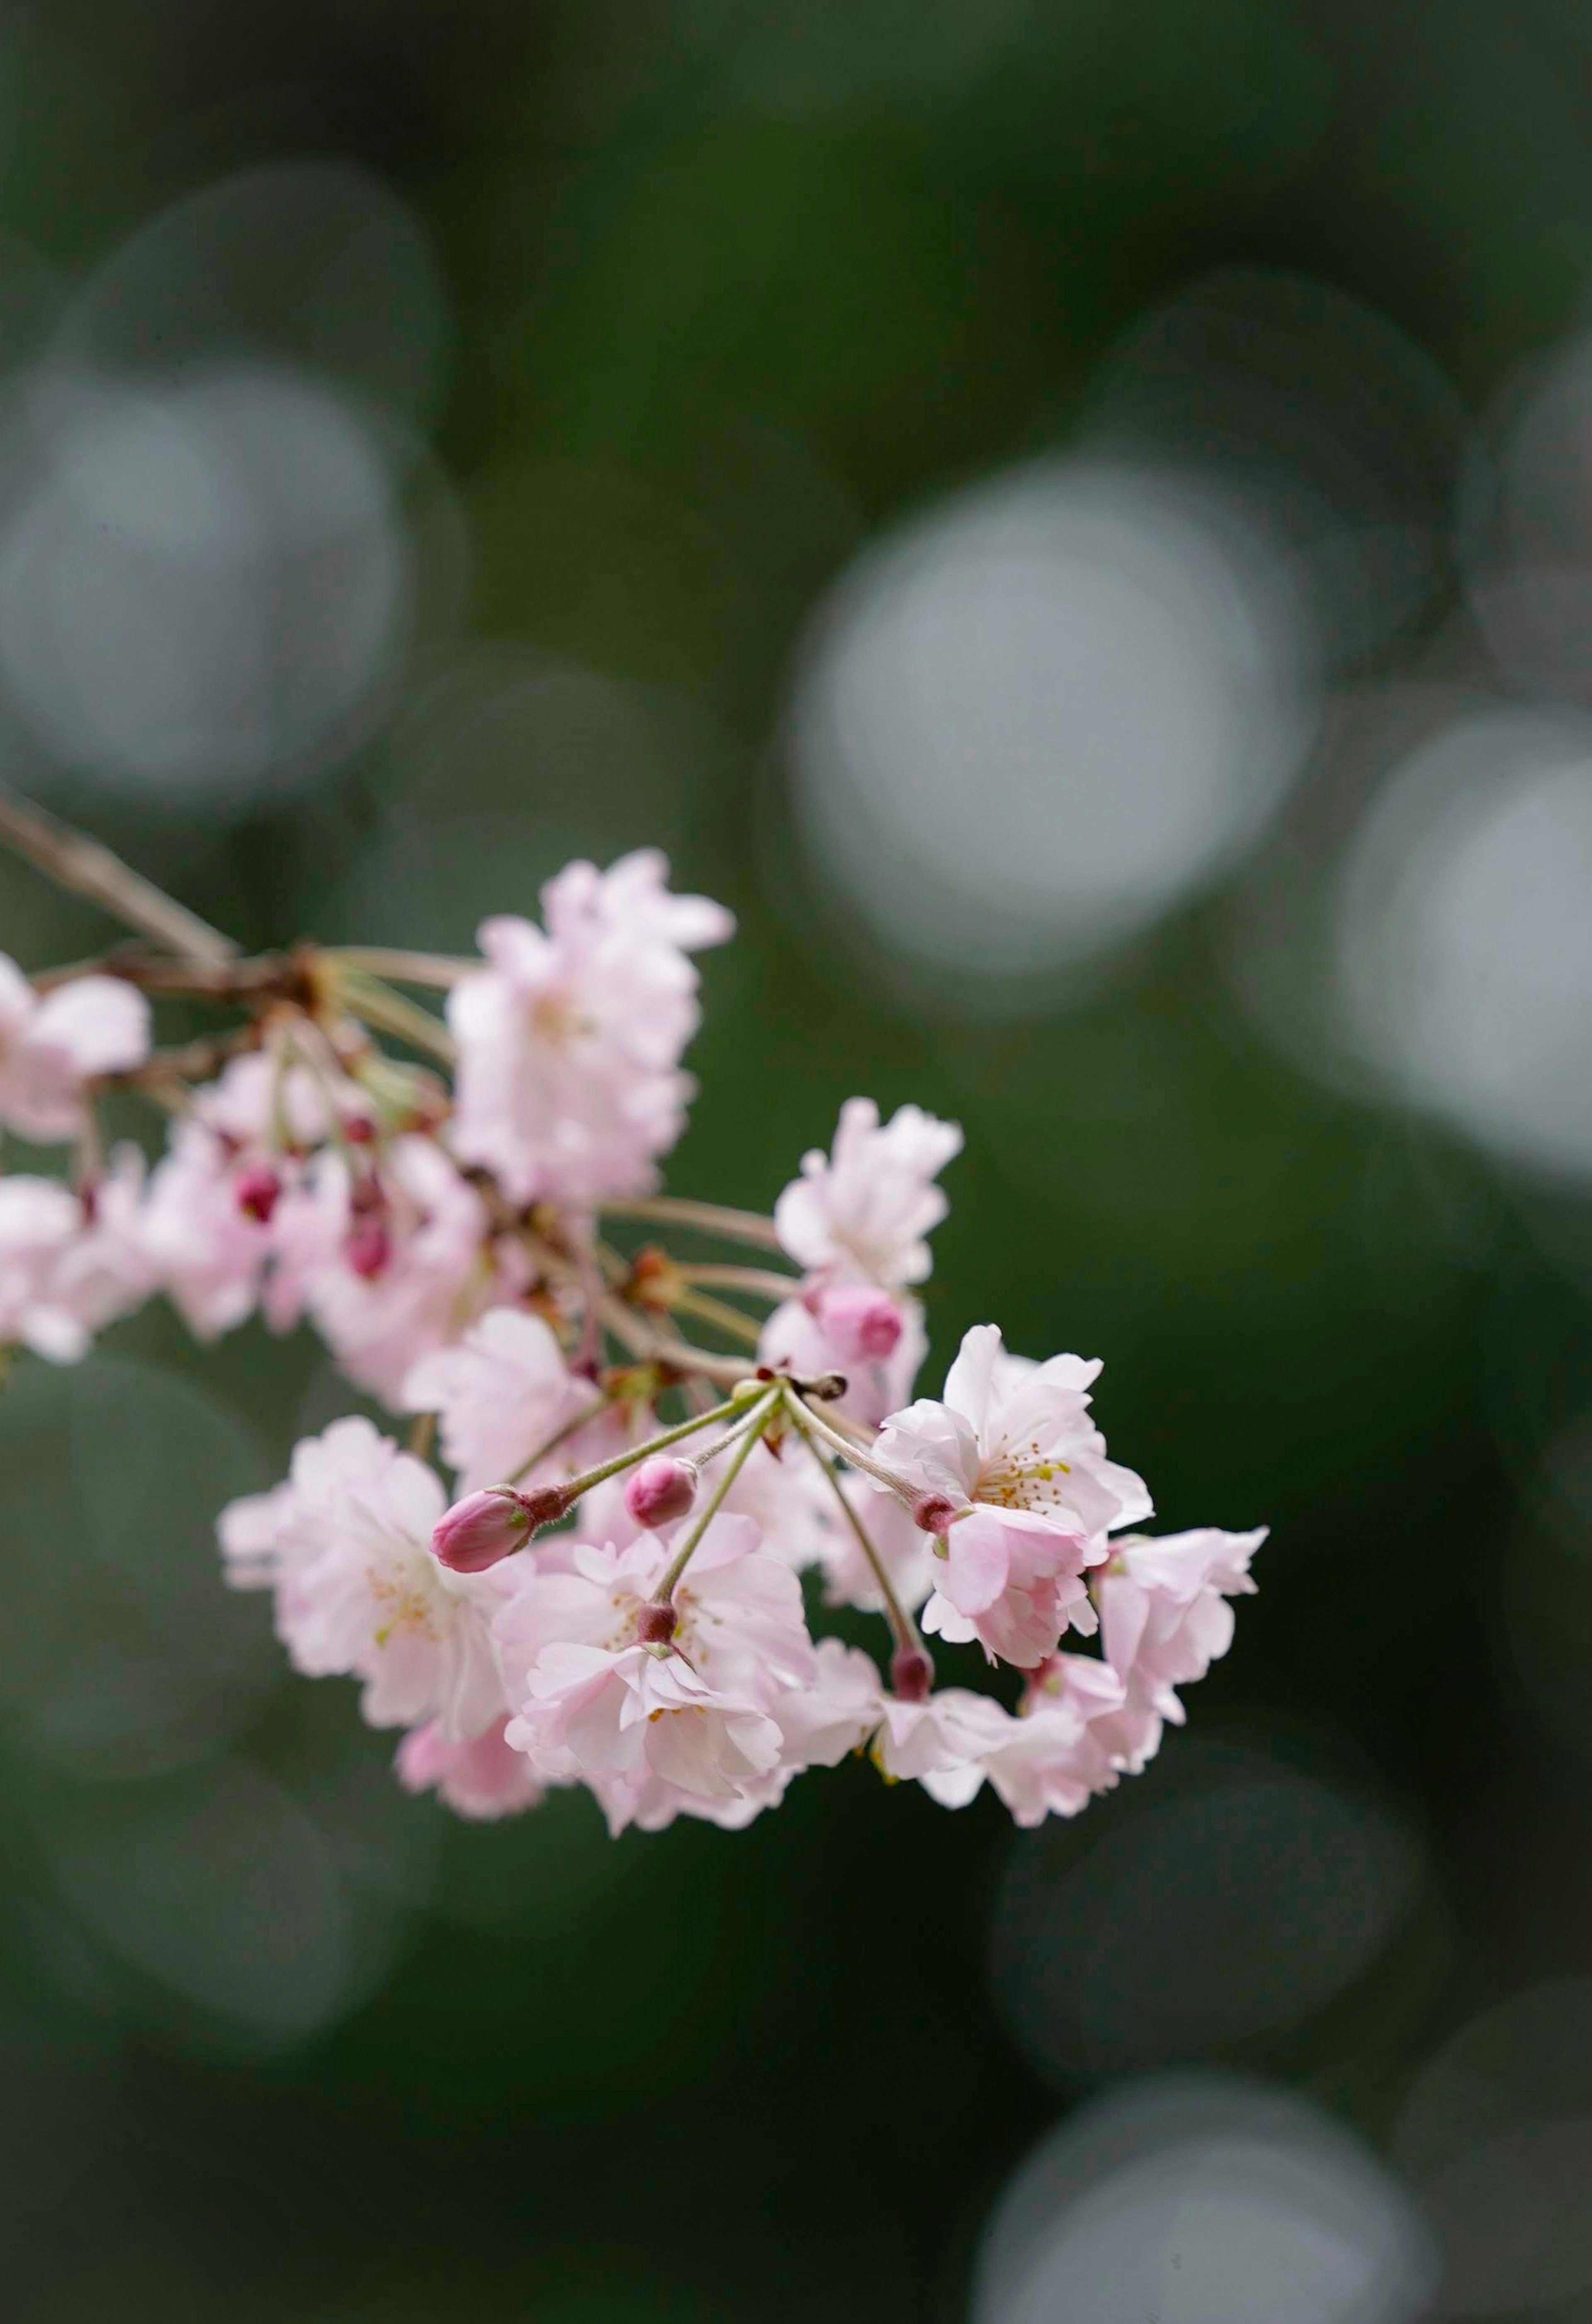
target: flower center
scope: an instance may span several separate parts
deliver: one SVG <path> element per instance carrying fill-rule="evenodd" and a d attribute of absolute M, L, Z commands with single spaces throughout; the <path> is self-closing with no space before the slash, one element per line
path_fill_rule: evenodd
<path fill-rule="evenodd" d="M 1071 1473 L 1068 1462 L 1043 1452 L 1036 1440 L 1027 1444 L 1004 1448 L 980 1466 L 973 1497 L 980 1502 L 1040 1514 L 1068 1505 L 1068 1490 L 1063 1481 Z"/>

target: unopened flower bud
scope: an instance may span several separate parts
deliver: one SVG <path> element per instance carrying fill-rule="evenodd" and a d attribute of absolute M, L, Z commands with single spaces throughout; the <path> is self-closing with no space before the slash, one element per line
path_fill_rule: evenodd
<path fill-rule="evenodd" d="M 368 1116 L 357 1114 L 346 1118 L 342 1125 L 344 1138 L 352 1145 L 363 1146 L 372 1144 L 375 1137 L 375 1125 Z"/>
<path fill-rule="evenodd" d="M 345 1246 L 345 1258 L 349 1268 L 364 1280 L 372 1280 L 382 1273 L 391 1259 L 391 1239 L 385 1227 L 378 1220 L 369 1218 L 354 1228 L 347 1237 Z"/>
<path fill-rule="evenodd" d="M 624 1489 L 624 1503 L 630 1517 L 640 1527 L 649 1530 L 683 1517 L 692 1506 L 696 1492 L 696 1473 L 691 1463 L 659 1453 L 644 1461 L 630 1475 Z"/>
<path fill-rule="evenodd" d="M 943 1493 L 925 1492 L 913 1502 L 910 1512 L 913 1523 L 924 1532 L 942 1536 L 963 1512 L 962 1507 Z"/>
<path fill-rule="evenodd" d="M 890 1668 L 891 1689 L 901 1702 L 919 1702 L 926 1700 L 932 1691 L 934 1674 L 933 1661 L 922 1647 L 903 1647 L 893 1655 Z"/>
<path fill-rule="evenodd" d="M 495 1488 L 474 1492 L 452 1506 L 433 1530 L 432 1549 L 440 1563 L 454 1572 L 470 1573 L 483 1572 L 522 1547 L 530 1536 L 531 1517 L 522 1498 L 509 1488 Z"/>
<path fill-rule="evenodd" d="M 281 1193 L 281 1182 L 276 1172 L 266 1165 L 257 1164 L 241 1170 L 235 1182 L 235 1193 L 239 1210 L 245 1215 L 262 1224 L 269 1223 Z"/>
<path fill-rule="evenodd" d="M 649 1602 L 641 1607 L 638 1618 L 637 1636 L 640 1643 L 645 1646 L 660 1646 L 668 1644 L 674 1637 L 677 1626 L 677 1609 L 669 1602 Z"/>
<path fill-rule="evenodd" d="M 826 1287 L 818 1294 L 813 1311 L 827 1340 L 842 1363 L 881 1361 L 893 1354 L 901 1338 L 905 1322 L 900 1310 L 886 1291 L 866 1285 L 838 1285 Z"/>

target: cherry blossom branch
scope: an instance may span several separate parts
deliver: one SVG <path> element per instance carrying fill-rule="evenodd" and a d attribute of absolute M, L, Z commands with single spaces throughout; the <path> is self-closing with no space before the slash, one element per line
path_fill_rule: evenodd
<path fill-rule="evenodd" d="M 634 1200 L 605 1202 L 601 1207 L 606 1215 L 684 1226 L 728 1240 L 747 1242 L 776 1252 L 782 1250 L 772 1219 L 737 1208 L 681 1197 L 655 1196 Z"/>
<path fill-rule="evenodd" d="M 222 965 L 236 957 L 239 948 L 235 942 L 127 865 L 110 849 L 5 786 L 0 784 L 0 841 L 61 887 L 93 902 L 128 927 L 186 959 Z"/>

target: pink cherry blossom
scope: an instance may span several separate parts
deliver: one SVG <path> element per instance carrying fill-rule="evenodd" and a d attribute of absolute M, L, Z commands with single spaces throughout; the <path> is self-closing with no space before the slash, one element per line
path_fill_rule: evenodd
<path fill-rule="evenodd" d="M 139 1238 L 159 1281 L 194 1335 L 205 1341 L 237 1326 L 253 1312 L 271 1244 L 270 1230 L 238 1204 L 234 1180 L 234 1157 L 227 1147 L 202 1121 L 186 1120 L 175 1129 L 168 1152 L 155 1167 L 148 1185 Z"/>
<path fill-rule="evenodd" d="M 572 1763 L 584 1775 L 630 1777 L 644 1774 L 682 1792 L 710 1799 L 734 1800 L 778 1766 L 780 1729 L 755 1702 L 709 1683 L 676 1652 L 656 1653 L 640 1644 L 617 1648 L 556 1642 L 547 1645 L 526 1676 L 524 1700 L 506 1732 L 511 1745 L 529 1753 L 533 1765 Z"/>
<path fill-rule="evenodd" d="M 1136 1773 L 1159 1745 L 1161 1720 L 1182 1724 L 1186 1715 L 1174 1688 L 1199 1680 L 1229 1647 L 1235 1627 L 1230 1598 L 1255 1592 L 1248 1563 L 1267 1536 L 1265 1527 L 1238 1534 L 1206 1527 L 1157 1538 L 1132 1535 L 1110 1545 L 1108 1562 L 1091 1578 L 1106 1657 L 1125 1684 L 1125 1704 L 1108 1731 L 1125 1765 Z"/>
<path fill-rule="evenodd" d="M 1021 1714 L 1002 1738 L 985 1750 L 982 1763 L 989 1782 L 1020 1826 L 1035 1826 L 1050 1814 L 1074 1816 L 1096 1794 L 1115 1786 L 1119 1766 L 1108 1740 L 1126 1699 L 1122 1681 L 1108 1665 L 1092 1657 L 1059 1653 L 1036 1672 L 1025 1695 Z"/>
<path fill-rule="evenodd" d="M 734 926 L 728 913 L 704 899 L 669 893 L 667 862 L 655 851 L 640 851 L 602 872 L 587 862 L 571 864 L 542 890 L 545 929 L 512 917 L 488 919 L 479 932 L 486 967 L 464 978 L 449 995 L 448 1021 L 459 1050 L 453 1145 L 461 1160 L 490 1167 L 514 1201 L 548 1199 L 582 1204 L 644 1192 L 654 1181 L 653 1163 L 678 1139 L 693 1085 L 678 1062 L 698 1023 L 697 973 L 687 954 L 726 939 Z"/>
<path fill-rule="evenodd" d="M 934 1180 L 962 1146 L 962 1130 L 907 1104 L 883 1127 L 874 1101 L 856 1096 L 842 1106 L 831 1155 L 814 1148 L 802 1157 L 801 1176 L 786 1187 L 775 1206 L 775 1222 L 783 1247 L 806 1270 L 897 1291 L 925 1279 L 933 1264 L 925 1238 L 946 1214 L 947 1200 Z"/>
<path fill-rule="evenodd" d="M 773 1711 L 782 1733 L 785 1760 L 791 1766 L 835 1766 L 850 1753 L 860 1749 L 876 1731 L 884 1714 L 885 1696 L 878 1669 L 870 1655 L 833 1637 L 824 1637 L 816 1645 L 816 1674 L 810 1683 L 787 1689 L 776 1699 Z"/>
<path fill-rule="evenodd" d="M 916 1779 L 940 1804 L 953 1808 L 969 1803 L 984 1782 L 983 1755 L 1006 1740 L 1015 1722 L 1004 1708 L 990 1698 L 958 1689 L 942 1689 L 916 1702 L 887 1697 L 873 1751 L 882 1773 L 894 1780 Z"/>
<path fill-rule="evenodd" d="M 62 1276 L 86 1222 L 79 1199 L 60 1182 L 24 1175 L 0 1176 L 0 1345 L 21 1344 L 53 1362 L 78 1360 L 89 1345 L 89 1331 L 61 1287 Z"/>
<path fill-rule="evenodd" d="M 253 1312 L 259 1298 L 263 1272 L 278 1244 L 272 1225 L 284 1188 L 301 1180 L 300 1153 L 313 1148 L 326 1133 L 328 1110 L 318 1085 L 307 1069 L 261 1052 L 232 1059 L 217 1079 L 197 1092 L 191 1111 L 173 1130 L 167 1152 L 152 1174 L 139 1228 L 139 1239 L 158 1281 L 196 1335 L 207 1340 L 236 1327 Z M 258 1201 L 259 1185 L 267 1173 L 280 1192 L 268 1209 Z M 281 1315 L 283 1324 L 296 1319 L 296 1308 Z"/>
<path fill-rule="evenodd" d="M 797 1579 L 791 1569 L 764 1551 L 757 1527 L 747 1517 L 719 1514 L 672 1596 L 677 1616 L 673 1647 L 702 1677 L 736 1694 L 765 1696 L 780 1687 L 811 1681 L 815 1666 Z M 657 1535 L 640 1534 L 626 1546 L 572 1543 L 567 1571 L 548 1571 L 538 1560 L 518 1572 L 512 1593 L 497 1617 L 496 1632 L 511 1701 L 548 1643 L 576 1642 L 620 1650 L 638 1641 L 640 1616 L 668 1561 L 668 1548 Z"/>
<path fill-rule="evenodd" d="M 51 1286 L 54 1296 L 91 1334 L 141 1305 L 156 1287 L 157 1275 L 143 1239 L 145 1161 L 137 1147 L 123 1143 L 112 1152 L 108 1167 L 79 1197 L 79 1228 L 55 1268 Z"/>
<path fill-rule="evenodd" d="M 385 1144 L 377 1176 L 386 1247 L 382 1265 L 368 1273 L 351 1262 L 350 1238 L 369 1214 L 357 1208 L 359 1192 L 373 1180 L 354 1177 L 343 1156 L 328 1151 L 317 1157 L 307 1185 L 286 1195 L 278 1206 L 271 1231 L 274 1266 L 267 1297 L 268 1319 L 280 1330 L 306 1311 L 352 1380 L 392 1405 L 401 1406 L 405 1385 L 421 1358 L 451 1342 L 479 1309 L 512 1295 L 529 1277 L 529 1261 L 512 1241 L 492 1240 L 484 1201 L 431 1138 L 408 1133 Z"/>
<path fill-rule="evenodd" d="M 44 1143 L 77 1136 L 85 1120 L 85 1083 L 94 1075 L 133 1069 L 148 1058 L 150 1042 L 150 1010 L 146 998 L 123 979 L 97 975 L 70 979 L 41 997 L 11 958 L 0 954 L 0 1120 L 24 1138 Z"/>
<path fill-rule="evenodd" d="M 826 1326 L 824 1291 L 821 1284 L 802 1296 L 781 1302 L 766 1319 L 759 1342 L 759 1363 L 802 1379 L 839 1371 L 848 1384 L 836 1407 L 843 1416 L 867 1426 L 877 1426 L 888 1414 L 899 1410 L 910 1392 L 927 1346 L 920 1304 L 904 1296 L 894 1302 L 900 1324 L 899 1333 L 887 1356 L 870 1356 L 847 1331 L 836 1338 Z"/>
<path fill-rule="evenodd" d="M 507 1717 L 498 1720 L 481 1735 L 464 1740 L 449 1739 L 437 1719 L 410 1731 L 399 1747 L 394 1764 L 401 1784 L 412 1793 L 433 1789 L 446 1804 L 468 1820 L 494 1821 L 539 1805 L 544 1794 L 526 1757 L 505 1741 Z"/>
<path fill-rule="evenodd" d="M 437 1412 L 443 1455 L 458 1474 L 460 1491 L 467 1492 L 515 1477 L 535 1452 L 577 1415 L 593 1407 L 597 1395 L 591 1380 L 572 1378 L 557 1340 L 544 1319 L 521 1309 L 494 1307 L 480 1316 L 456 1344 L 437 1349 L 411 1368 L 402 1384 L 400 1401 L 404 1410 Z M 567 1439 L 554 1467 L 561 1474 L 581 1464 Z"/>
<path fill-rule="evenodd" d="M 851 1471 L 841 1480 L 841 1489 L 885 1569 L 899 1604 L 915 1611 L 931 1593 L 937 1566 L 932 1540 L 913 1523 L 910 1514 L 895 1498 L 879 1493 L 867 1480 Z M 820 1561 L 824 1572 L 826 1601 L 833 1605 L 848 1604 L 868 1613 L 884 1613 L 885 1600 L 874 1572 L 853 1529 L 836 1510 L 837 1520 L 826 1534 Z"/>
<path fill-rule="evenodd" d="M 502 1565 L 480 1574 L 452 1573 L 434 1558 L 429 1543 L 446 1498 L 437 1474 L 358 1417 L 350 1417 L 296 1447 L 287 1487 L 229 1506 L 219 1526 L 224 1556 L 237 1586 L 274 1588 L 277 1629 L 296 1667 L 308 1675 L 352 1674 L 363 1680 L 363 1713 L 374 1726 L 417 1725 L 435 1717 L 450 1741 L 480 1735 L 505 1711 L 505 1699 L 492 1635 L 492 1618 L 513 1585 Z"/>
<path fill-rule="evenodd" d="M 948 1637 L 969 1635 L 950 1623 L 953 1616 L 971 1625 L 992 1655 L 1031 1667 L 1051 1651 L 1068 1619 L 1093 1628 L 1080 1576 L 1104 1552 L 1095 1542 L 1111 1527 L 1140 1517 L 1150 1506 L 1140 1479 L 1106 1458 L 1104 1440 L 1089 1417 L 1089 1388 L 1100 1367 L 1067 1354 L 1033 1367 L 1007 1357 L 998 1329 L 987 1324 L 968 1332 L 947 1379 L 943 1400 L 921 1399 L 886 1420 L 876 1445 L 876 1459 L 900 1480 L 900 1490 L 946 1540 L 931 1625 Z"/>

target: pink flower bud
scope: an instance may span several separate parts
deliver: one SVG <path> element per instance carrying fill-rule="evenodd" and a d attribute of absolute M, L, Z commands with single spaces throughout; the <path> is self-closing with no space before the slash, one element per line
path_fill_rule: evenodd
<path fill-rule="evenodd" d="M 911 1509 L 912 1522 L 924 1532 L 942 1536 L 963 1512 L 963 1508 L 944 1495 L 926 1491 L 913 1503 Z"/>
<path fill-rule="evenodd" d="M 819 1292 L 813 1311 L 831 1346 L 842 1362 L 852 1364 L 887 1360 L 899 1344 L 905 1323 L 898 1306 L 885 1291 L 866 1285 L 836 1285 Z"/>
<path fill-rule="evenodd" d="M 523 1498 L 506 1486 L 476 1491 L 453 1505 L 433 1530 L 432 1549 L 440 1563 L 456 1572 L 474 1573 L 486 1570 L 524 1545 L 530 1535 L 531 1517 Z"/>
<path fill-rule="evenodd" d="M 245 1215 L 262 1224 L 269 1223 L 281 1193 L 281 1183 L 276 1172 L 265 1165 L 260 1164 L 246 1167 L 239 1173 L 235 1182 L 235 1193 L 239 1210 Z"/>
<path fill-rule="evenodd" d="M 374 1279 L 383 1272 L 391 1258 L 391 1240 L 386 1229 L 378 1220 L 371 1219 L 363 1222 L 351 1231 L 345 1244 L 344 1254 L 347 1264 L 353 1271 L 365 1280 Z"/>
<path fill-rule="evenodd" d="M 901 1702 L 919 1702 L 926 1700 L 932 1691 L 934 1674 L 933 1661 L 923 1648 L 902 1647 L 893 1655 L 890 1670 L 892 1690 Z"/>
<path fill-rule="evenodd" d="M 375 1137 L 375 1125 L 367 1115 L 354 1114 L 345 1120 L 342 1126 L 344 1137 L 351 1144 L 362 1146 L 373 1143 Z"/>
<path fill-rule="evenodd" d="M 660 1454 L 646 1459 L 630 1476 L 624 1490 L 625 1506 L 635 1524 L 649 1530 L 683 1517 L 690 1509 L 696 1492 L 696 1472 L 688 1462 Z"/>

